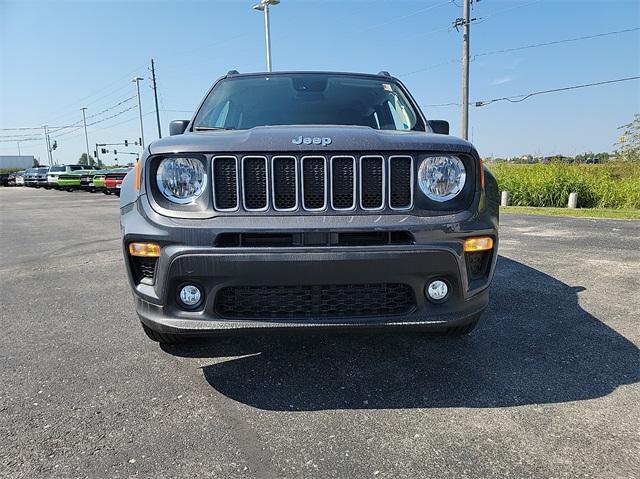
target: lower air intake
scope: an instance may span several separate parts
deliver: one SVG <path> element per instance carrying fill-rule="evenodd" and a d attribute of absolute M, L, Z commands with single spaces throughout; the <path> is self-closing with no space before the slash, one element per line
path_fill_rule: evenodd
<path fill-rule="evenodd" d="M 221 289 L 215 298 L 215 313 L 224 318 L 247 319 L 266 319 L 271 318 L 294 319 L 394 316 L 407 314 L 415 310 L 415 297 L 410 286 L 396 283 L 380 283 L 376 284 L 312 285 L 282 286 L 234 286 Z"/>

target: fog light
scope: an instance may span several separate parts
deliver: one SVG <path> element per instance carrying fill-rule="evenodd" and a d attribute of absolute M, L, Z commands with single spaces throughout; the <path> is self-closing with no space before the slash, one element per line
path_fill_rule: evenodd
<path fill-rule="evenodd" d="M 189 308 L 193 308 L 199 305 L 202 299 L 202 294 L 200 289 L 196 285 L 188 284 L 181 287 L 179 294 L 179 298 L 183 305 Z"/>
<path fill-rule="evenodd" d="M 447 298 L 449 291 L 448 284 L 441 280 L 435 280 L 428 284 L 426 291 L 427 297 L 431 300 L 435 302 L 439 302 L 443 301 Z"/>

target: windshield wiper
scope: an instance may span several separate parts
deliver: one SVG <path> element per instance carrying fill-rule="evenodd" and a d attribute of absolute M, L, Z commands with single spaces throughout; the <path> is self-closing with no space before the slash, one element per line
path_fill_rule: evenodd
<path fill-rule="evenodd" d="M 220 130 L 233 130 L 236 128 L 222 127 L 218 127 L 200 126 L 196 126 L 192 129 L 195 131 L 201 131 Z"/>

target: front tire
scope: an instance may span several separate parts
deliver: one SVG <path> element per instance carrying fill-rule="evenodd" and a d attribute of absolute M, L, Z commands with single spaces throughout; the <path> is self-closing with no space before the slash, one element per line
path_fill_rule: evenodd
<path fill-rule="evenodd" d="M 160 333 L 150 328 L 143 323 L 141 323 L 143 330 L 148 338 L 155 342 L 163 344 L 175 344 L 185 342 L 186 338 L 182 336 L 173 334 L 165 333 Z"/>

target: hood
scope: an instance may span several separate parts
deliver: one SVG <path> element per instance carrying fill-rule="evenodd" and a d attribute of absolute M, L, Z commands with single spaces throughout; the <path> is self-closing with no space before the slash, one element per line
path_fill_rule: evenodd
<path fill-rule="evenodd" d="M 445 151 L 470 153 L 473 148 L 471 144 L 461 139 L 452 136 L 416 131 L 376 130 L 368 127 L 354 126 L 268 126 L 254 128 L 247 130 L 221 130 L 193 132 L 167 137 L 149 144 L 150 154 L 162 154 L 192 152 L 295 152 L 349 151 Z"/>

